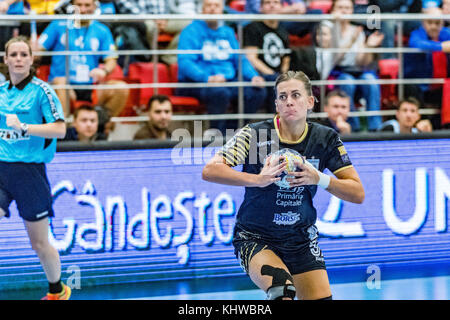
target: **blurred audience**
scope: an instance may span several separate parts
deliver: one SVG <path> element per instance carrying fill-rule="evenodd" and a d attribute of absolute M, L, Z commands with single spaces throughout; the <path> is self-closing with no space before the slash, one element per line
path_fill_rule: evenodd
<path fill-rule="evenodd" d="M 337 20 L 334 26 L 332 39 L 337 43 L 333 47 L 349 49 L 349 51 L 340 55 L 336 62 L 335 69 L 338 73 L 337 79 L 350 81 L 359 80 L 377 80 L 376 67 L 371 66 L 375 61 L 375 55 L 372 53 L 364 52 L 360 49 L 374 48 L 380 46 L 384 38 L 383 34 L 378 31 L 373 32 L 366 38 L 362 27 L 353 25 L 349 20 L 340 19 L 340 15 L 353 14 L 353 0 L 334 0 L 331 12 Z M 351 97 L 351 111 L 356 110 L 355 105 L 356 97 L 364 98 L 367 111 L 380 110 L 381 104 L 381 97 L 380 86 L 377 84 L 357 85 L 350 83 L 338 86 Z M 369 116 L 367 125 L 369 131 L 376 131 L 382 122 L 381 116 Z M 359 117 L 353 117 L 349 119 L 353 131 L 361 131 L 360 121 Z"/>
<path fill-rule="evenodd" d="M 321 14 L 323 11 L 316 9 L 309 9 L 305 1 L 301 0 L 281 0 L 282 5 L 280 9 L 279 14 L 303 15 L 304 14 Z M 312 32 L 317 22 L 309 22 L 287 21 L 283 21 L 279 24 L 290 34 L 302 37 Z M 246 0 L 246 4 L 245 9 L 246 13 L 261 13 L 262 0 Z"/>
<path fill-rule="evenodd" d="M 103 131 L 99 130 L 99 114 L 95 108 L 90 105 L 82 105 L 74 111 L 74 120 L 71 127 L 68 128 L 65 136 L 64 141 L 70 141 L 89 142 L 101 140 L 107 140 L 107 135 Z"/>
<path fill-rule="evenodd" d="M 81 85 L 99 83 L 104 83 L 113 85 L 124 84 L 122 80 L 110 80 L 106 77 L 116 69 L 117 56 L 112 35 L 109 29 L 103 23 L 93 20 L 73 21 L 53 21 L 39 37 L 39 42 L 35 46 L 38 50 L 61 51 L 66 51 L 66 28 L 69 33 L 68 37 L 69 41 L 68 48 L 72 51 L 113 51 L 104 55 L 70 55 L 69 60 L 69 70 L 65 71 L 66 57 L 61 55 L 52 56 L 50 69 L 49 82 L 55 85 L 66 85 L 66 72 L 68 72 L 70 84 Z M 128 89 L 104 89 L 95 91 L 97 100 L 95 103 L 104 106 L 110 112 L 111 116 L 118 116 L 125 106 L 129 93 Z M 92 90 L 76 90 L 55 89 L 61 101 L 66 116 L 70 115 L 70 103 L 77 100 L 93 102 Z M 95 0 L 73 0 L 72 2 L 81 15 L 94 13 L 97 7 Z M 100 65 L 103 60 L 104 64 Z"/>
<path fill-rule="evenodd" d="M 264 50 L 269 51 L 264 53 L 253 52 L 245 54 L 252 65 L 266 81 L 275 81 L 277 76 L 281 73 L 288 71 L 290 66 L 290 55 L 285 53 L 279 53 L 283 50 L 289 49 L 289 42 L 288 33 L 282 28 L 277 20 L 266 20 L 262 21 L 255 21 L 245 26 L 243 33 L 243 48 L 249 50 Z M 261 0 L 261 14 L 277 14 L 282 7 L 281 0 Z M 271 112 L 275 112 L 275 93 L 272 85 L 267 88 L 267 96 L 265 104 L 266 111 Z"/>
<path fill-rule="evenodd" d="M 163 140 L 170 139 L 171 132 L 169 130 L 169 126 L 171 122 L 172 114 L 172 105 L 170 100 L 168 96 L 162 95 L 155 95 L 150 98 L 148 105 L 148 114 L 149 120 L 145 124 L 134 136 L 134 140 L 147 139 L 161 139 Z"/>
<path fill-rule="evenodd" d="M 239 55 L 228 52 L 240 48 L 233 29 L 216 20 L 202 21 L 196 19 L 181 32 L 178 50 L 202 50 L 203 54 L 178 54 L 178 81 L 183 82 L 195 82 L 219 84 L 219 86 L 196 88 L 177 88 L 177 94 L 184 96 L 192 96 L 197 98 L 206 105 L 209 114 L 225 114 L 230 104 L 237 101 L 238 95 L 238 87 L 221 86 L 225 83 L 238 80 L 239 60 Z M 252 82 L 255 86 L 244 87 L 245 113 L 255 113 L 261 107 L 265 99 L 266 90 L 262 86 L 264 80 L 253 67 L 244 55 L 241 60 L 243 80 Z M 203 0 L 202 14 L 223 14 L 223 0 Z M 210 121 L 210 126 L 219 130 L 224 134 L 228 125 L 225 120 Z M 238 124 L 233 123 L 229 123 L 231 129 Z"/>
<path fill-rule="evenodd" d="M 412 32 L 409 41 L 409 47 L 425 50 L 420 53 L 408 53 L 404 55 L 404 78 L 447 78 L 450 74 L 449 69 L 450 65 L 448 60 L 450 51 L 450 29 L 444 26 L 443 20 L 424 20 L 421 27 Z M 416 85 L 405 85 L 405 95 L 415 97 L 423 104 L 427 107 L 441 108 L 442 102 L 442 84 L 422 84 Z M 425 13 L 438 16 L 442 14 L 442 10 L 436 7 L 432 7 L 423 11 Z M 440 124 L 440 117 L 437 115 L 431 119 L 434 128 L 439 130 Z"/>
<path fill-rule="evenodd" d="M 0 30 L 1 28 L 0 37 L 0 47 L 2 52 L 7 41 L 11 38 L 23 33 L 21 30 L 22 27 L 26 27 L 29 23 L 22 23 L 15 21 L 4 21 L 4 22 L 0 20 Z M 25 13 L 24 4 L 23 0 L 0 0 L 0 19 L 3 14 L 21 15 Z"/>
<path fill-rule="evenodd" d="M 410 97 L 400 102 L 397 109 L 396 115 L 396 119 L 389 120 L 383 123 L 379 130 L 380 131 L 387 131 L 397 133 L 407 133 L 430 132 L 433 130 L 431 122 L 428 119 L 422 120 L 419 111 L 420 107 L 420 103 L 416 98 Z"/>
<path fill-rule="evenodd" d="M 148 0 L 144 1 L 140 0 L 116 0 L 117 7 L 120 14 L 193 14 L 197 13 L 197 9 L 200 5 L 200 0 L 182 0 L 178 1 L 156 0 Z M 147 43 L 149 48 L 157 47 L 157 36 L 162 33 L 170 35 L 172 37 L 166 49 L 176 49 L 179 41 L 179 35 L 182 29 L 186 27 L 191 22 L 188 20 L 149 20 L 145 21 L 145 30 Z M 177 62 L 176 55 L 164 55 L 159 56 L 162 61 L 168 64 L 172 64 Z"/>
<path fill-rule="evenodd" d="M 341 134 L 350 134 L 352 131 L 351 125 L 347 122 L 350 110 L 350 96 L 347 95 L 347 93 L 341 90 L 334 90 L 329 93 L 326 97 L 324 104 L 324 110 L 327 114 L 327 118 L 323 121 L 320 122 L 326 126 L 330 127 L 334 129 Z"/>

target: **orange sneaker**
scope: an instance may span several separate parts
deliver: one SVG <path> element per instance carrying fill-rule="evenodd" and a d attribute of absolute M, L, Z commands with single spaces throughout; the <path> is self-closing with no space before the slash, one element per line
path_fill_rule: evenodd
<path fill-rule="evenodd" d="M 59 293 L 53 294 L 49 293 L 44 297 L 40 300 L 69 300 L 69 299 L 71 295 L 71 288 L 63 283 L 62 286 L 63 286 L 63 290 Z"/>

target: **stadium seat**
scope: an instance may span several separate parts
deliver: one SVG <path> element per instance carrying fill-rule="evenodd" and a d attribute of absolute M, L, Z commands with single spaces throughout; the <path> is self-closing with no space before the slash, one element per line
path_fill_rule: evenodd
<path fill-rule="evenodd" d="M 46 82 L 48 81 L 48 79 L 50 71 L 50 65 L 42 65 L 38 67 L 37 66 L 36 73 L 36 77 Z"/>
<path fill-rule="evenodd" d="M 229 7 L 237 11 L 244 12 L 245 10 L 246 1 L 244 0 L 232 0 L 229 5 Z"/>
<path fill-rule="evenodd" d="M 398 79 L 399 67 L 399 59 L 380 59 L 378 65 L 379 63 L 379 75 L 380 79 Z M 397 97 L 396 90 L 397 84 L 389 84 L 387 85 L 381 85 L 382 105 L 385 106 L 390 106 L 397 101 Z"/>
<path fill-rule="evenodd" d="M 129 81 L 133 82 L 137 82 L 141 84 L 145 84 L 154 83 L 154 67 L 153 63 L 145 62 L 134 62 L 129 65 L 128 76 Z M 157 83 L 166 83 L 170 82 L 170 78 L 169 71 L 166 65 L 162 63 L 157 63 Z M 140 88 L 139 91 L 139 104 L 146 106 L 148 102 L 151 97 L 155 92 L 155 88 Z M 158 94 L 172 95 L 172 88 L 158 88 Z"/>
<path fill-rule="evenodd" d="M 310 46 L 313 44 L 312 41 L 312 37 L 310 33 L 308 33 L 308 34 L 302 37 L 301 37 L 294 35 L 289 35 L 289 43 L 290 47 L 295 47 Z"/>
<path fill-rule="evenodd" d="M 322 12 L 326 14 L 330 12 L 332 5 L 333 0 L 314 0 L 310 2 L 308 6 L 309 9 L 318 9 L 322 10 Z"/>
<path fill-rule="evenodd" d="M 173 94 L 169 96 L 175 112 L 191 112 L 202 113 L 204 112 L 204 108 L 197 99 L 193 97 L 181 96 L 173 95 Z M 169 71 L 171 82 L 175 83 L 178 82 L 178 64 L 173 64 L 169 66 Z"/>

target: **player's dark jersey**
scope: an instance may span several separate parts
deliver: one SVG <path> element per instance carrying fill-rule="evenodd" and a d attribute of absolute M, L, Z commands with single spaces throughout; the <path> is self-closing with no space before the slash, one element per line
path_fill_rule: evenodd
<path fill-rule="evenodd" d="M 298 141 L 286 141 L 280 138 L 278 127 L 278 117 L 273 119 L 251 124 L 244 127 L 223 147 L 221 154 L 229 165 L 234 166 L 242 164 L 244 172 L 255 174 L 259 174 L 263 167 L 266 156 L 284 148 L 288 148 L 297 151 L 319 170 L 324 171 L 326 167 L 335 174 L 340 171 L 352 166 L 351 162 L 343 144 L 335 130 L 316 123 L 307 122 L 305 131 Z M 317 217 L 316 210 L 313 205 L 313 198 L 317 190 L 317 185 L 312 185 L 290 188 L 284 188 L 274 184 L 263 188 L 246 186 L 244 200 L 238 212 L 236 224 L 248 231 L 256 233 L 273 241 L 287 242 L 286 240 L 304 242 L 304 228 L 315 223 Z"/>

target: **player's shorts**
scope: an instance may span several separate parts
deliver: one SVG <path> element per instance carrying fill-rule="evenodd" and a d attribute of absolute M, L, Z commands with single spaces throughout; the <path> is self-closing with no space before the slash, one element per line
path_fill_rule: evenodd
<path fill-rule="evenodd" d="M 235 250 L 235 254 L 239 261 L 243 270 L 248 274 L 249 272 L 249 264 L 254 255 L 263 250 L 271 250 L 282 260 L 292 275 L 299 274 L 310 271 L 321 269 L 326 270 L 323 254 L 318 245 L 317 239 L 318 237 L 317 228 L 313 225 L 305 228 L 304 232 L 305 236 L 305 241 L 292 246 L 285 243 L 280 243 L 276 244 L 272 242 L 260 235 L 246 230 L 240 226 L 236 225 L 234 230 L 233 243 Z"/>
<path fill-rule="evenodd" d="M 10 216 L 9 206 L 14 199 L 20 215 L 25 221 L 37 221 L 45 218 L 54 216 L 52 205 L 52 198 L 50 185 L 47 177 L 45 164 L 41 163 L 24 163 L 16 162 L 12 163 L 6 162 L 0 162 L 0 206 L 6 213 L 6 217 Z"/>

